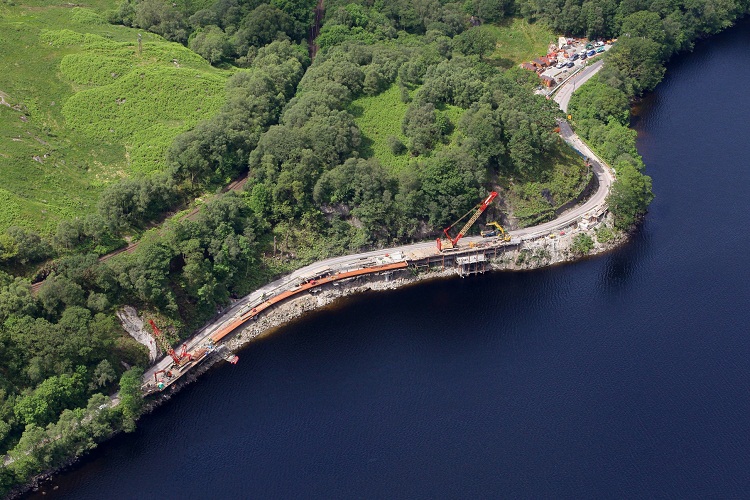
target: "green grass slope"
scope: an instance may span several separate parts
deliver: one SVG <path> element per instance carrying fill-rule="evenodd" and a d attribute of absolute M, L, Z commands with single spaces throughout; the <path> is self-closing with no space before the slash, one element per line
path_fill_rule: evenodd
<path fill-rule="evenodd" d="M 120 177 L 154 171 L 164 167 L 164 155 L 175 136 L 218 111 L 224 101 L 224 84 L 231 72 L 214 69 L 201 58 L 181 45 L 167 42 L 155 35 L 143 32 L 143 51 L 138 53 L 137 30 L 107 24 L 97 10 L 35 2 L 17 6 L 0 5 L 0 67 L 9 69 L 0 73 L 0 124 L 0 232 L 13 224 L 51 232 L 60 220 L 91 213 L 103 186 Z M 95 8 L 100 12 L 116 5 L 101 0 Z"/>
<path fill-rule="evenodd" d="M 362 142 L 361 155 L 366 158 L 374 157 L 393 172 L 397 172 L 405 168 L 408 164 L 410 156 L 407 152 L 400 155 L 394 155 L 388 146 L 387 139 L 392 135 L 400 139 L 404 144 L 408 144 L 408 139 L 402 132 L 401 124 L 409 105 L 400 101 L 400 91 L 398 85 L 394 85 L 377 95 L 360 97 L 352 102 L 349 109 L 355 117 L 355 122 L 362 133 Z"/>
<path fill-rule="evenodd" d="M 353 101 L 349 108 L 362 135 L 362 145 L 359 152 L 363 158 L 375 157 L 386 167 L 395 174 L 407 168 L 412 158 L 408 151 L 396 156 L 391 150 L 388 144 L 388 138 L 393 135 L 408 146 L 410 140 L 402 133 L 402 123 L 409 105 L 402 102 L 400 98 L 400 90 L 398 84 L 393 84 L 388 89 L 374 96 L 363 96 Z M 458 107 L 449 105 L 439 107 L 438 112 L 445 116 L 455 126 L 458 122 L 464 110 Z M 444 145 L 437 144 L 434 151 L 440 150 Z M 453 135 L 446 137 L 446 142 L 451 142 Z"/>

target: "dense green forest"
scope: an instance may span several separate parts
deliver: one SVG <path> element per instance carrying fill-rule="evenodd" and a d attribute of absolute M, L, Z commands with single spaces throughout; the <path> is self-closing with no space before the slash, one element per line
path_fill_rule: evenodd
<path fill-rule="evenodd" d="M 0 372 L 0 449 L 9 456 L 0 474 L 0 492 L 89 449 L 114 432 L 132 429 L 141 409 L 139 368 L 147 364 L 145 349 L 123 333 L 113 314 L 121 304 L 135 304 L 180 339 L 228 303 L 278 274 L 322 257 L 431 236 L 471 207 L 490 189 L 501 190 L 519 226 L 554 217 L 554 209 L 578 194 L 587 170 L 579 160 L 559 162 L 568 152 L 554 131 L 558 111 L 552 102 L 534 94 L 537 76 L 490 58 L 496 39 L 487 25 L 519 16 L 567 34 L 594 37 L 620 37 L 599 74 L 576 93 L 569 106 L 575 127 L 619 174 L 609 200 L 618 229 L 628 229 L 643 215 L 653 195 L 628 122 L 631 100 L 654 88 L 664 75 L 664 63 L 675 53 L 690 49 L 695 40 L 726 28 L 749 10 L 750 2 L 642 0 L 470 0 L 460 3 L 431 0 L 328 1 L 316 58 L 311 62 L 306 41 L 315 1 L 303 0 L 251 1 L 233 0 L 201 1 L 125 0 L 105 13 L 109 22 L 140 28 L 184 44 L 214 65 L 232 70 L 221 110 L 175 139 L 165 156 L 166 170 L 116 181 L 103 190 L 95 213 L 62 222 L 50 236 L 14 226 L 0 236 Z M 405 111 L 396 131 L 377 138 L 365 135 L 358 124 L 369 107 L 387 101 Z M 152 230 L 150 226 L 200 194 L 206 199 L 196 216 L 176 216 Z M 98 256 L 132 236 L 141 237 L 137 249 L 100 263 Z M 249 177 L 242 192 L 211 193 L 245 171 Z M 36 295 L 32 295 L 29 278 L 47 278 Z M 385 147 L 394 164 L 381 162 L 373 151 Z M 119 389 L 120 404 L 111 408 L 108 396 Z M 471 15 L 485 25 L 472 27 Z"/>

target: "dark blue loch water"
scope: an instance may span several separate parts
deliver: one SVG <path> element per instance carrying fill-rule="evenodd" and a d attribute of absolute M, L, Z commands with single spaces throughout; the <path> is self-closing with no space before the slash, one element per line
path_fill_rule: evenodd
<path fill-rule="evenodd" d="M 613 253 L 570 265 L 528 273 L 503 273 L 427 283 L 388 293 L 363 295 L 312 315 L 242 351 L 239 365 L 217 368 L 142 421 L 135 434 L 118 437 L 45 488 L 48 498 L 256 498 L 689 497 L 747 497 L 750 493 L 750 143 L 750 57 L 750 23 L 745 22 L 670 63 L 666 79 L 639 109 L 639 145 L 658 195 L 645 224 L 629 244 Z"/>

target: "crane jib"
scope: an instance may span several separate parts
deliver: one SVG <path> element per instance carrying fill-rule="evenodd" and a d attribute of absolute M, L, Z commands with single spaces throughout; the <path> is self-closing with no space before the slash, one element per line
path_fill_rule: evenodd
<path fill-rule="evenodd" d="M 470 213 L 471 211 L 468 212 L 452 225 L 444 230 L 444 233 L 454 247 L 461 238 L 462 238 L 474 223 L 492 202 L 499 193 L 492 191 L 488 196 L 476 209 L 472 216 L 459 232 L 455 238 L 451 237 L 448 231 Z"/>

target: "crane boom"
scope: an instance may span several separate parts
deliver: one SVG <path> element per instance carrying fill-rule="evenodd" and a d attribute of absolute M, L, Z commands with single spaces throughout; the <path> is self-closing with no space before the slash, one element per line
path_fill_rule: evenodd
<path fill-rule="evenodd" d="M 173 348 L 168 344 L 166 340 L 163 336 L 161 331 L 156 325 L 152 319 L 149 319 L 149 322 L 154 332 L 154 334 L 159 344 L 163 351 L 167 353 L 173 360 L 176 365 L 180 366 L 184 363 L 184 359 L 177 355 Z"/>
<path fill-rule="evenodd" d="M 439 237 L 437 241 L 438 250 L 443 250 L 443 247 L 448 248 L 455 248 L 458 242 L 466 233 L 497 196 L 498 192 L 492 191 L 483 202 L 478 205 L 474 213 L 455 237 L 450 237 L 449 230 L 458 223 L 461 219 L 449 227 L 444 229 L 443 231 L 447 238 L 444 243 Z"/>

